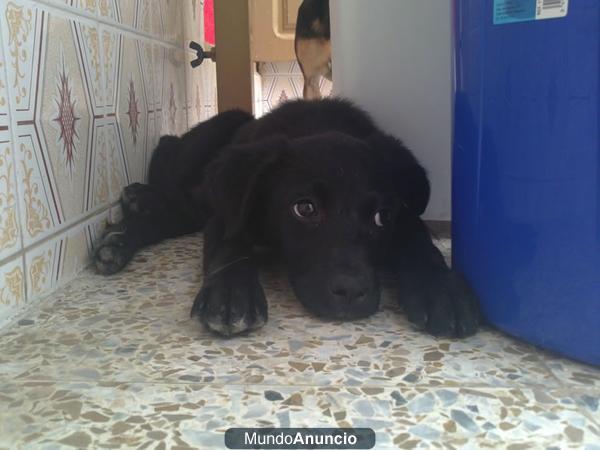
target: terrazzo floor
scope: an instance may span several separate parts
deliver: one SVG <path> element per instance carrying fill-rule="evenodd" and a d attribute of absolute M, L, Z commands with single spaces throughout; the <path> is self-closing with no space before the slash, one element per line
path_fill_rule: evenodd
<path fill-rule="evenodd" d="M 382 310 L 369 319 L 348 323 L 328 323 L 309 316 L 294 300 L 284 276 L 272 267 L 265 270 L 264 284 L 270 304 L 269 321 L 264 328 L 248 336 L 225 340 L 210 335 L 189 317 L 190 304 L 200 285 L 201 237 L 193 236 L 169 241 L 142 252 L 123 273 L 105 279 L 89 271 L 53 295 L 0 335 L 0 449 L 100 448 L 181 449 L 222 449 L 224 431 L 231 426 L 245 427 L 286 426 L 371 427 L 377 432 L 377 449 L 414 448 L 600 449 L 600 371 L 547 354 L 487 328 L 466 340 L 435 339 L 412 329 L 386 293 Z"/>

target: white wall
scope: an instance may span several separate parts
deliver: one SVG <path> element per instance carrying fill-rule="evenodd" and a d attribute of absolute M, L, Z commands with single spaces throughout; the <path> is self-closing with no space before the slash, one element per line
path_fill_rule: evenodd
<path fill-rule="evenodd" d="M 450 177 L 452 115 L 451 0 L 330 0 L 332 24 L 333 93 L 352 99 L 372 114 L 374 118 L 384 129 L 400 138 L 412 150 L 427 169 L 432 185 L 432 197 L 424 218 L 435 220 L 449 220 L 451 209 Z"/>

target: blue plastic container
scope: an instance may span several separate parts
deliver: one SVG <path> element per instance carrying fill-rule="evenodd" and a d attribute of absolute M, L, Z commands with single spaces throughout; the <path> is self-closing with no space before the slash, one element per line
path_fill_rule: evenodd
<path fill-rule="evenodd" d="M 600 365 L 600 117 L 599 112 L 600 0 L 570 0 L 566 17 L 543 20 L 527 20 L 532 11 L 516 11 L 514 19 L 498 17 L 500 3 L 526 4 L 529 0 L 455 0 L 456 54 L 455 138 L 453 158 L 453 264 L 468 277 L 479 296 L 485 317 L 500 329 L 527 341 L 589 363 Z"/>

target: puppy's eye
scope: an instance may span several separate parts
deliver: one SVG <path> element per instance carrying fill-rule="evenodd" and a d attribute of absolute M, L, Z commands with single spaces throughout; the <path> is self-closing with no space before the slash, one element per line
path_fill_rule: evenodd
<path fill-rule="evenodd" d="M 317 209 L 315 205 L 312 201 L 308 200 L 300 200 L 293 205 L 292 209 L 295 216 L 300 219 L 312 219 L 316 218 L 318 214 Z"/>
<path fill-rule="evenodd" d="M 374 221 L 377 227 L 383 227 L 389 224 L 391 220 L 391 213 L 390 211 L 386 209 L 382 209 L 382 210 L 377 211 L 374 217 Z"/>

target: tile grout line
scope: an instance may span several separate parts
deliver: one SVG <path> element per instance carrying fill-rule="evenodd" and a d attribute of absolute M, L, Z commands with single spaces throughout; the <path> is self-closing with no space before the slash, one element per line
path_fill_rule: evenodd
<path fill-rule="evenodd" d="M 27 246 L 22 246 L 22 248 L 16 252 L 4 258 L 0 259 L 0 266 L 12 261 L 22 255 L 38 248 L 62 235 L 67 233 L 80 226 L 92 222 L 94 218 L 100 216 L 105 212 L 118 205 L 119 201 L 118 199 L 99 207 L 87 213 L 82 215 L 77 219 L 71 222 L 68 222 L 61 227 L 57 227 L 53 232 L 45 236 L 39 240 L 32 243 Z"/>

